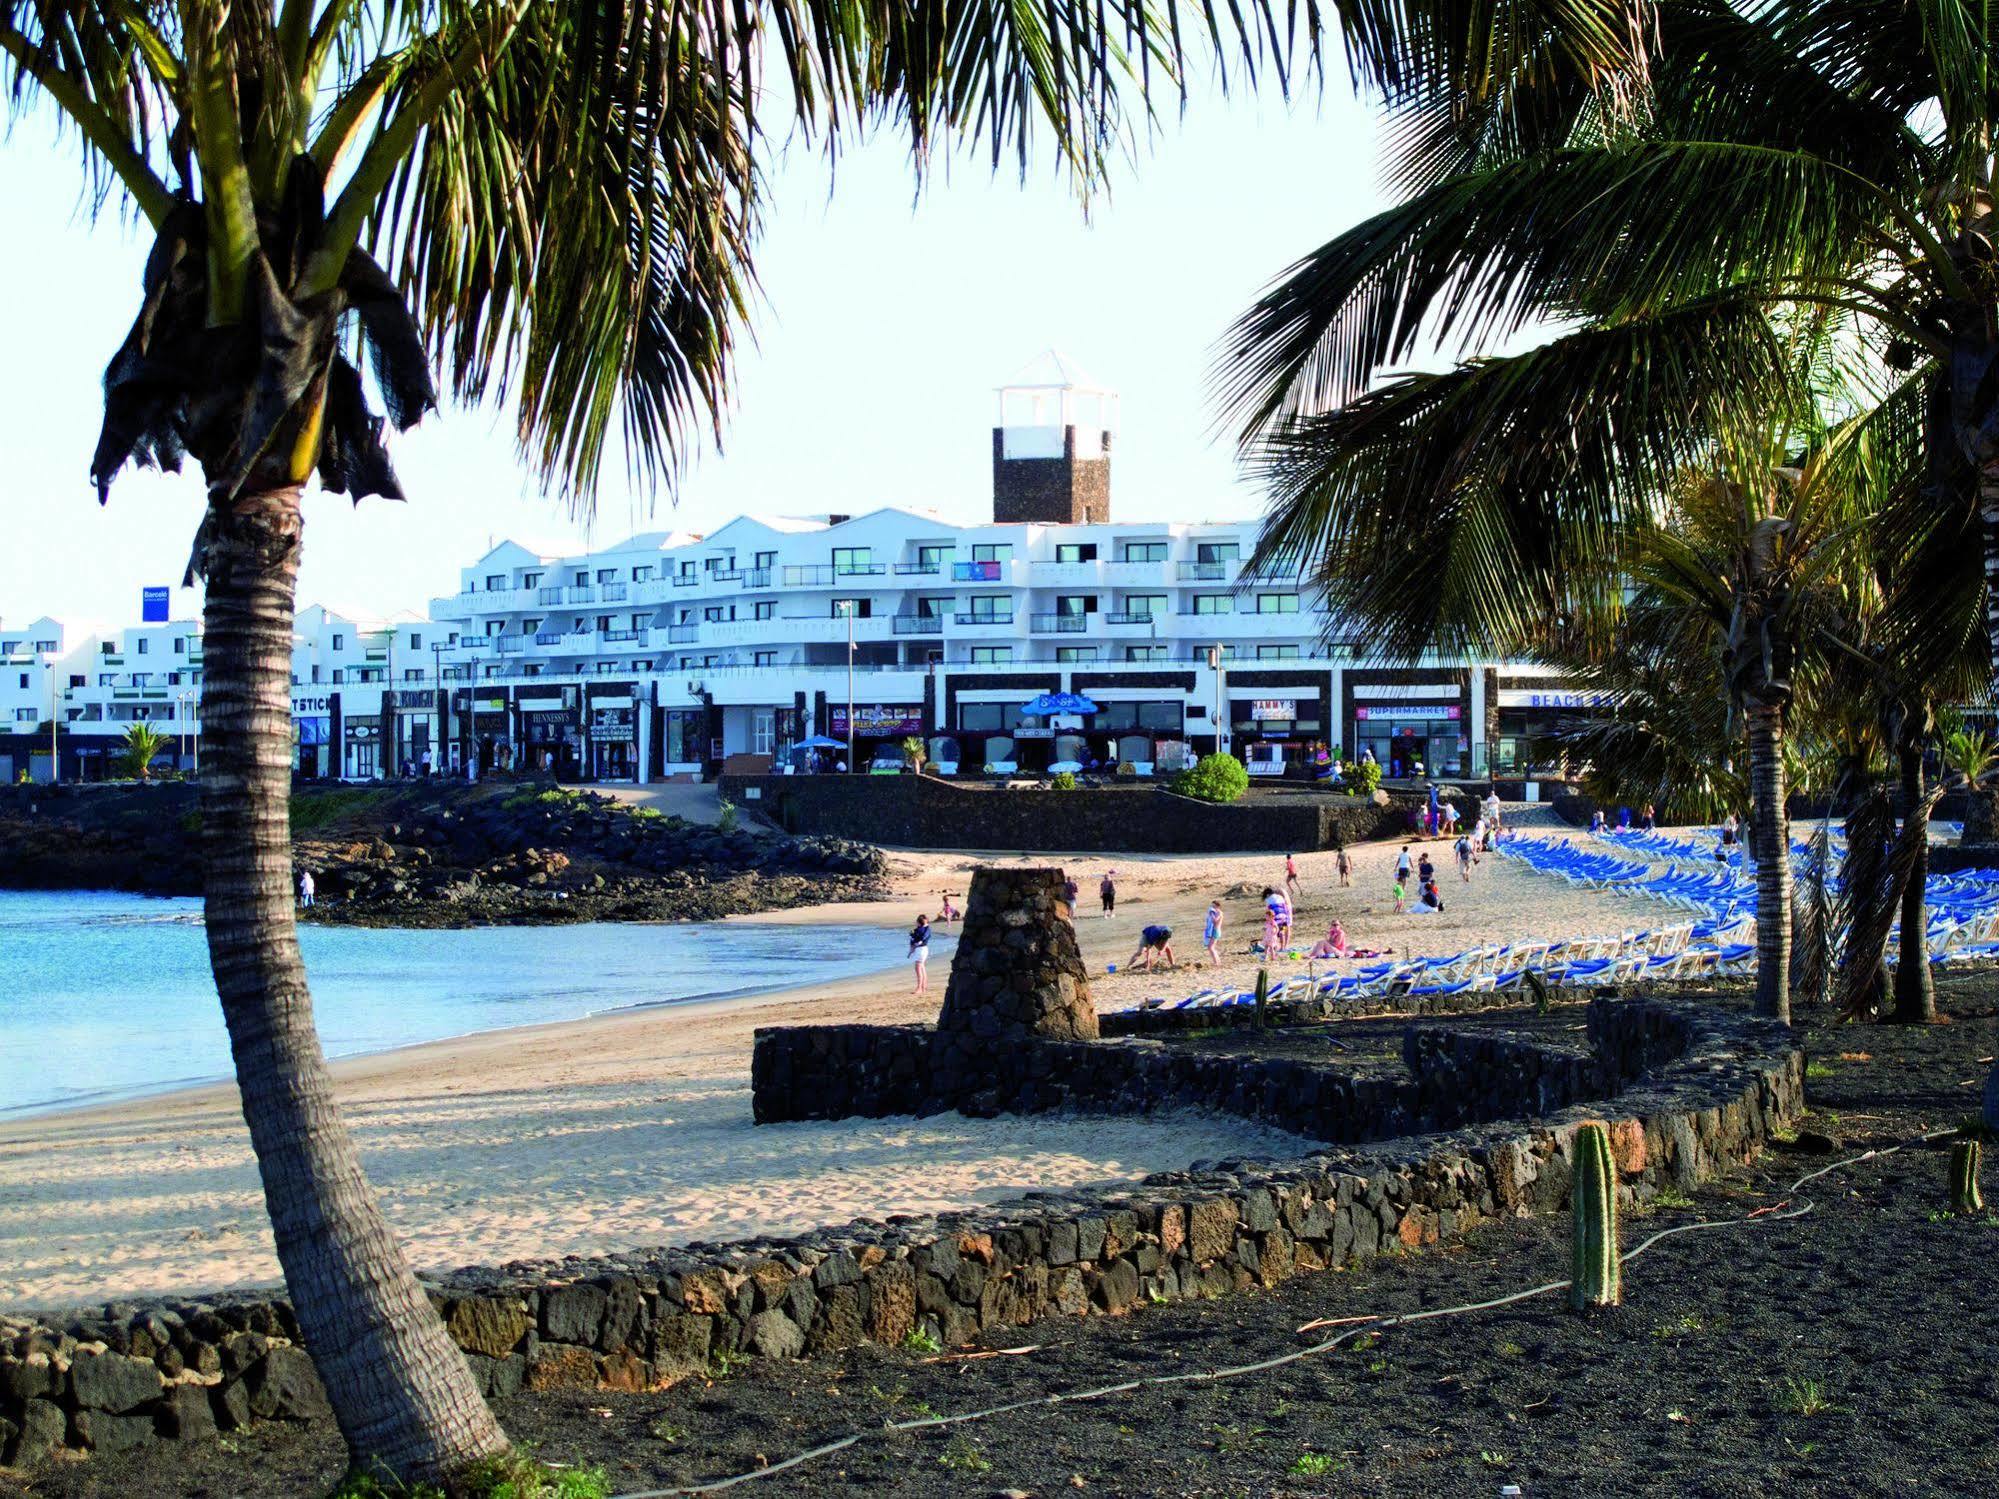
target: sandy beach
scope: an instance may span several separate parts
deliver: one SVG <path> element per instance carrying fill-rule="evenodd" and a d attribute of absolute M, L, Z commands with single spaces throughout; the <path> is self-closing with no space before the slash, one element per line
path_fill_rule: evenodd
<path fill-rule="evenodd" d="M 757 916 L 803 924 L 848 921 L 882 927 L 884 971 L 810 991 L 627 1011 L 560 1025 L 501 1031 L 334 1063 L 340 1099 L 389 1216 L 420 1267 L 431 1269 L 715 1239 L 994 1201 L 1026 1190 L 1130 1178 L 1224 1156 L 1285 1156 L 1302 1148 L 1299 1138 L 1235 1119 L 1189 1114 L 1141 1118 L 909 1119 L 753 1126 L 747 1080 L 756 1026 L 857 1021 L 900 1023 L 934 1019 L 949 965 L 933 962 L 929 997 L 913 995 L 901 933 L 946 890 L 960 903 L 977 863 L 1060 863 L 1084 886 L 1077 927 L 1099 1009 L 1121 1008 L 1149 995 L 1180 996 L 1217 981 L 1252 982 L 1261 888 L 1282 879 L 1282 857 L 1085 858 L 895 855 L 896 900 Z M 208 1087 L 0 1124 L 0 1308 L 18 1309 L 271 1283 L 278 1279 L 254 1164 L 232 1087 Z M 1447 952 L 1482 941 L 1622 930 L 1639 910 L 1487 857 L 1466 886 L 1435 841 L 1447 909 L 1434 917 L 1395 916 L 1389 891 L 1397 843 L 1357 848 L 1352 888 L 1337 886 L 1332 853 L 1301 855 L 1298 936 L 1316 938 L 1336 914 L 1356 944 L 1419 953 Z M 1178 973 L 1124 972 L 1143 925 L 1172 926 Z M 1201 917 L 1210 898 L 1227 891 L 1223 970 L 1199 967 Z M 1100 918 L 1096 882 L 1107 867 L 1119 871 L 1117 915 Z"/>

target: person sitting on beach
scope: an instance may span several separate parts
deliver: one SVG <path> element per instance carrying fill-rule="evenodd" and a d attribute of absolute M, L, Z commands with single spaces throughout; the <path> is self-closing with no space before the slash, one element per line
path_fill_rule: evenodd
<path fill-rule="evenodd" d="M 1219 898 L 1212 900 L 1205 917 L 1203 938 L 1204 946 L 1213 967 L 1220 967 L 1219 943 L 1225 919 Z"/>
<path fill-rule="evenodd" d="M 1418 902 L 1409 908 L 1408 914 L 1438 914 L 1442 912 L 1443 906 L 1440 893 L 1434 881 L 1426 881 L 1420 886 Z"/>
<path fill-rule="evenodd" d="M 1357 955 L 1349 949 L 1342 926 L 1337 918 L 1332 918 L 1326 935 L 1308 954 L 1309 960 L 1342 959 Z"/>
<path fill-rule="evenodd" d="M 949 892 L 942 892 L 941 897 L 942 903 L 939 920 L 947 924 L 962 919 L 962 911 L 953 904 L 952 898 Z"/>
<path fill-rule="evenodd" d="M 1127 968 L 1137 965 L 1142 957 L 1145 972 L 1153 971 L 1155 959 L 1163 953 L 1168 969 L 1176 965 L 1170 944 L 1171 929 L 1165 926 L 1149 925 L 1142 930 L 1140 946 L 1127 962 Z"/>
<path fill-rule="evenodd" d="M 927 916 L 919 914 L 909 937 L 908 959 L 912 962 L 916 981 L 915 993 L 919 995 L 927 993 L 927 963 L 931 927 Z"/>

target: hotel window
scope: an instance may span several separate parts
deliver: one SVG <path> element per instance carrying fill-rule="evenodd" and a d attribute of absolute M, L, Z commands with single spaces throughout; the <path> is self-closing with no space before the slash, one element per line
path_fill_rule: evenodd
<path fill-rule="evenodd" d="M 408 640 L 408 648 L 415 650 L 419 650 L 423 648 L 422 634 L 412 633 Z"/>
<path fill-rule="evenodd" d="M 31 721 L 35 719 L 37 711 L 33 708 L 16 708 L 15 713 L 15 718 L 17 722 Z"/>
<path fill-rule="evenodd" d="M 1064 616 L 1081 616 L 1097 612 L 1097 597 L 1093 595 L 1083 596 L 1058 596 L 1056 600 L 1056 614 Z"/>
<path fill-rule="evenodd" d="M 1152 619 L 1165 615 L 1168 611 L 1169 598 L 1164 595 L 1126 595 L 1123 611 L 1131 619 Z"/>
<path fill-rule="evenodd" d="M 868 572 L 871 565 L 871 548 L 833 548 L 832 553 L 832 565 L 836 575 L 854 575 Z"/>
<path fill-rule="evenodd" d="M 69 675 L 68 686 L 73 689 L 81 688 L 86 686 L 86 678 L 82 675 L 74 675 Z"/>
<path fill-rule="evenodd" d="M 760 667 L 771 667 L 777 665 L 777 652 L 773 650 L 761 650 L 753 653 L 753 665 Z"/>
<path fill-rule="evenodd" d="M 39 653 L 54 653 L 57 649 L 57 642 L 53 640 L 38 640 L 33 643 L 33 650 Z"/>
<path fill-rule="evenodd" d="M 505 620 L 492 619 L 485 621 L 484 626 L 485 635 L 490 638 L 503 634 L 505 629 Z"/>
<path fill-rule="evenodd" d="M 1256 602 L 1256 612 L 1262 614 L 1272 614 L 1297 613 L 1299 606 L 1298 596 L 1294 593 L 1258 594 Z"/>
<path fill-rule="evenodd" d="M 645 659 L 635 659 L 632 663 L 633 672 L 648 672 L 652 670 L 653 664 L 650 658 Z"/>
<path fill-rule="evenodd" d="M 631 616 L 630 625 L 631 630 L 637 632 L 645 630 L 648 626 L 650 616 L 646 613 L 636 613 Z"/>
<path fill-rule="evenodd" d="M 617 581 L 617 568 L 601 568 L 596 571 L 596 581 L 600 584 L 605 584 Z"/>
<path fill-rule="evenodd" d="M 573 581 L 575 586 L 587 586 L 590 581 L 590 575 L 588 569 L 576 569 L 573 574 Z"/>
<path fill-rule="evenodd" d="M 1226 594 L 1202 594 L 1194 596 L 1192 612 L 1196 615 L 1217 615 L 1231 613 L 1232 597 Z"/>
<path fill-rule="evenodd" d="M 1012 661 L 1013 651 L 1011 646 L 973 646 L 970 651 L 970 660 L 972 664 L 1006 664 Z"/>
<path fill-rule="evenodd" d="M 136 643 L 136 652 L 141 655 L 149 653 L 149 640 L 141 636 Z"/>
<path fill-rule="evenodd" d="M 614 627 L 613 616 L 598 616 L 595 620 L 595 626 L 598 633 L 609 633 Z"/>
<path fill-rule="evenodd" d="M 485 579 L 485 587 L 487 591 L 503 591 L 506 586 L 506 578 L 504 574 L 487 575 Z"/>
<path fill-rule="evenodd" d="M 1240 558 L 1240 543 L 1231 541 L 1229 542 L 1200 542 L 1196 544 L 1196 561 L 1209 563 L 1234 561 Z"/>
<path fill-rule="evenodd" d="M 759 570 L 768 570 L 776 565 L 777 555 L 776 550 L 762 550 L 755 553 L 755 567 Z"/>
<path fill-rule="evenodd" d="M 500 666 L 494 665 L 489 665 L 484 668 L 483 674 L 485 678 L 490 679 L 496 678 L 502 675 L 503 670 Z"/>
<path fill-rule="evenodd" d="M 705 622 L 723 622 L 726 618 L 724 607 L 719 605 L 705 607 L 703 611 L 703 618 Z"/>
<path fill-rule="evenodd" d="M 29 673 L 23 672 L 18 674 L 18 687 L 26 690 L 29 686 Z"/>
<path fill-rule="evenodd" d="M 1126 542 L 1122 544 L 1120 561 L 1128 562 L 1151 563 L 1168 561 L 1170 542 L 1160 541 Z"/>
<path fill-rule="evenodd" d="M 753 602 L 753 620 L 770 620 L 775 618 L 775 601 L 771 600 Z"/>
<path fill-rule="evenodd" d="M 1058 543 L 1056 561 L 1060 563 L 1082 563 L 1096 560 L 1098 550 L 1096 544 Z"/>
<path fill-rule="evenodd" d="M 403 681 L 413 683 L 421 683 L 425 678 L 425 673 L 420 669 L 405 669 Z"/>
<path fill-rule="evenodd" d="M 344 649 L 344 636 L 336 632 L 332 637 L 331 649 L 338 651 Z"/>
<path fill-rule="evenodd" d="M 1001 621 L 1011 618 L 1011 596 L 1003 594 L 993 595 L 973 595 L 969 600 L 968 613 L 975 619 Z"/>
<path fill-rule="evenodd" d="M 186 646 L 186 639 L 183 637 L 176 637 L 173 642 L 174 654 L 185 654 Z"/>
<path fill-rule="evenodd" d="M 1126 646 L 1123 658 L 1129 662 L 1160 661 L 1169 659 L 1169 648 L 1162 644 Z"/>
<path fill-rule="evenodd" d="M 1059 663 L 1079 663 L 1096 662 L 1098 653 L 1095 646 L 1088 647 L 1057 647 L 1056 658 Z"/>
<path fill-rule="evenodd" d="M 929 570 L 940 570 L 955 548 L 948 545 L 919 545 L 917 549 L 917 563 L 919 568 Z"/>
<path fill-rule="evenodd" d="M 844 618 L 850 609 L 854 618 L 871 618 L 871 598 L 858 598 L 837 599 L 831 600 L 831 616 L 835 618 Z"/>
<path fill-rule="evenodd" d="M 1010 560 L 1012 549 L 1012 544 L 975 544 L 972 549 L 974 562 L 1004 562 Z"/>
<path fill-rule="evenodd" d="M 1283 659 L 1281 660 L 1299 659 L 1299 648 L 1295 645 L 1258 645 L 1256 655 L 1257 659 L 1262 660 Z"/>
<path fill-rule="evenodd" d="M 648 581 L 653 577 L 654 569 L 651 565 L 634 566 L 632 573 L 632 581 L 636 583 Z"/>
<path fill-rule="evenodd" d="M 679 576 L 683 578 L 691 578 L 695 576 L 696 566 L 694 559 L 681 560 L 678 566 Z"/>
<path fill-rule="evenodd" d="M 917 601 L 916 615 L 922 618 L 940 618 L 950 611 L 953 600 L 951 596 L 920 596 Z"/>
<path fill-rule="evenodd" d="M 533 571 L 522 574 L 521 587 L 526 588 L 534 588 L 540 585 L 544 575 L 538 571 Z"/>
<path fill-rule="evenodd" d="M 335 668 L 332 672 L 332 684 L 337 685 L 343 685 L 345 679 L 344 670 L 340 668 Z"/>
<path fill-rule="evenodd" d="M 752 714 L 751 754 L 768 755 L 774 753 L 775 737 L 775 710 L 759 709 Z"/>

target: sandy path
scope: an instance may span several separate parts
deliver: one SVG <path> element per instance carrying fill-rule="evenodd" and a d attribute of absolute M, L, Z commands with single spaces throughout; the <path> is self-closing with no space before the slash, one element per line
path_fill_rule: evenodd
<path fill-rule="evenodd" d="M 1299 1149 L 1298 1139 L 1242 1121 L 1191 1114 L 1137 1119 L 863 1120 L 753 1127 L 747 1075 L 757 1025 L 859 1021 L 901 1023 L 933 1018 L 949 964 L 938 961 L 930 997 L 915 998 L 903 967 L 801 993 L 635 1011 L 426 1045 L 334 1064 L 339 1093 L 387 1212 L 420 1266 L 432 1268 L 711 1239 L 996 1200 L 1025 1190 L 1131 1177 L 1226 1155 L 1285 1155 Z M 231 1088 L 209 1088 L 0 1124 L 0 1307 L 15 1308 L 273 1282 L 277 1276 L 253 1161 Z M 897 855 L 897 901 L 759 915 L 757 921 L 852 921 L 883 926 L 884 962 L 899 960 L 907 923 L 947 888 L 961 901 L 978 862 L 1063 863 L 1085 887 L 1078 932 L 1100 1008 L 1118 1008 L 1148 994 L 1180 996 L 1219 977 L 1248 983 L 1261 886 L 1282 876 L 1282 860 L 1265 857 L 1027 859 L 968 855 Z M 1316 935 L 1334 913 L 1361 944 L 1432 954 L 1503 937 L 1574 935 L 1628 926 L 1638 910 L 1486 858 L 1469 887 L 1446 870 L 1444 915 L 1396 918 L 1389 906 L 1395 843 L 1357 848 L 1354 887 L 1338 889 L 1330 853 L 1301 856 L 1300 932 Z M 1172 925 L 1182 973 L 1105 975 L 1128 959 L 1140 926 Z M 1210 896 L 1240 885 L 1250 893 L 1228 898 L 1224 972 L 1195 969 L 1201 917 Z M 1118 915 L 1098 918 L 1094 887 L 1107 863 L 1119 870 Z"/>

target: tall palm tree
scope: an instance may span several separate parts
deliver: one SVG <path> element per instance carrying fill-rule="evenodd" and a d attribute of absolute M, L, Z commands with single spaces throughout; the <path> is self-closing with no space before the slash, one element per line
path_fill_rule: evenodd
<path fill-rule="evenodd" d="M 283 1273 L 352 1455 L 407 1478 L 447 1473 L 499 1449 L 504 1439 L 391 1235 L 334 1104 L 295 937 L 287 880 L 288 672 L 304 488 L 400 498 L 383 427 L 407 428 L 438 403 L 434 370 L 461 401 L 493 390 L 513 400 L 521 452 L 553 486 L 586 503 L 615 444 L 640 482 L 664 483 L 726 408 L 734 341 L 756 286 L 753 264 L 768 130 L 838 145 L 881 125 L 905 131 L 918 169 L 934 148 L 964 144 L 1026 168 L 1037 139 L 1086 188 L 1128 144 L 1132 119 L 1178 88 L 1184 31 L 1229 82 L 1319 61 L 1321 23 L 1261 0 L 1226 15 L 1165 0 L 1059 0 L 1025 7 L 954 0 L 767 0 L 689 5 L 614 0 L 0 0 L 0 50 L 12 63 L 15 97 L 57 110 L 81 145 L 100 205 L 115 195 L 152 226 L 136 319 L 104 376 L 104 421 L 90 470 L 102 499 L 123 464 L 199 465 L 208 494 L 188 570 L 206 583 L 204 858 L 211 958 Z M 1335 0 L 1355 72 L 1386 80 L 1450 49 L 1403 38 L 1395 24 L 1427 8 L 1375 0 Z M 385 414 L 371 410 L 364 363 Z"/>
<path fill-rule="evenodd" d="M 1289 269 L 1235 326 L 1219 381 L 1272 496 L 1271 556 L 1321 558 L 1334 599 L 1403 652 L 1517 639 L 1563 608 L 1581 569 L 1600 572 L 1615 533 L 1631 518 L 1656 519 L 1658 499 L 1730 415 L 1784 410 L 1794 375 L 1772 330 L 1812 308 L 1836 315 L 1849 335 L 1830 361 L 1867 374 L 1866 426 L 1915 430 L 1906 450 L 1930 506 L 1983 521 L 1988 573 L 1999 567 L 1999 266 L 1991 246 L 1992 14 L 1982 6 L 1642 0 L 1632 10 L 1644 43 L 1625 61 L 1578 55 L 1558 6 L 1532 8 L 1546 35 L 1481 87 L 1452 90 L 1443 78 L 1389 97 L 1399 203 L 1321 246 Z M 1430 340 L 1471 355 L 1442 373 L 1393 373 Z M 1989 634 L 1999 641 L 1999 589 L 1985 601 Z M 1524 351 L 1497 352 L 1532 331 L 1540 338 Z"/>

